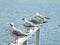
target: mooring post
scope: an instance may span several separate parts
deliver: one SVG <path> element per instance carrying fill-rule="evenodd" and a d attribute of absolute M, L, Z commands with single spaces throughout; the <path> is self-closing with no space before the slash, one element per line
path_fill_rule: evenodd
<path fill-rule="evenodd" d="M 22 44 L 24 45 L 28 45 L 28 40 L 27 40 Z"/>
<path fill-rule="evenodd" d="M 40 27 L 36 32 L 36 45 L 40 45 Z"/>

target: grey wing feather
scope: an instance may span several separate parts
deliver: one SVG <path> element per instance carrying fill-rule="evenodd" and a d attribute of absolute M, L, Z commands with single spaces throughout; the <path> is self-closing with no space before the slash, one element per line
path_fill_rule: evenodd
<path fill-rule="evenodd" d="M 17 36 L 27 36 L 27 35 L 15 30 L 12 32 L 12 33 Z"/>

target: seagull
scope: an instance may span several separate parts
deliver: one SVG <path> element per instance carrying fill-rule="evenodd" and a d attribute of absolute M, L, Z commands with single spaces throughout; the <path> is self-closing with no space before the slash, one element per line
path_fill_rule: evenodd
<path fill-rule="evenodd" d="M 15 36 L 15 43 L 18 43 L 18 38 L 26 36 L 28 36 L 28 34 L 23 32 L 20 30 L 16 28 L 15 29 L 14 23 L 10 23 L 10 28 L 11 26 L 10 31 L 11 34 L 14 38 Z"/>
<path fill-rule="evenodd" d="M 40 26 L 33 23 L 25 18 L 23 18 L 21 19 L 25 22 L 23 24 L 26 28 L 27 26 L 27 33 L 31 32 L 30 31 L 30 29 L 34 30 L 34 27 L 36 27 Z"/>
<path fill-rule="evenodd" d="M 37 12 L 33 17 L 31 20 L 33 23 L 34 21 L 41 24 L 42 23 L 46 23 L 47 21 L 47 19 L 43 16 L 41 15 Z"/>
<path fill-rule="evenodd" d="M 22 18 L 22 19 L 24 22 L 24 26 L 29 27 L 35 27 L 36 25 L 30 21 L 25 18 Z"/>

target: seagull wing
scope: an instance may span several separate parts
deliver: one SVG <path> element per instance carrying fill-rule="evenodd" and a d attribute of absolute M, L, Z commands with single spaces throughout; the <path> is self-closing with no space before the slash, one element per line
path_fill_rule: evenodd
<path fill-rule="evenodd" d="M 15 28 L 11 28 L 11 30 L 10 30 L 12 35 L 17 37 L 18 36 L 25 36 L 29 35 L 25 33 L 18 29 L 14 27 Z"/>
<path fill-rule="evenodd" d="M 30 21 L 27 20 L 24 24 L 26 26 L 35 26 L 35 24 Z"/>
<path fill-rule="evenodd" d="M 12 33 L 17 36 L 27 36 L 27 35 L 23 33 L 16 30 L 15 29 Z"/>

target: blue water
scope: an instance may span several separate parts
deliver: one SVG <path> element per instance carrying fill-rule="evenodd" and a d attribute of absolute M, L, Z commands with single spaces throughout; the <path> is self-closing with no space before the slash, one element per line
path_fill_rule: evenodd
<path fill-rule="evenodd" d="M 40 37 L 40 44 L 43 45 L 60 45 L 60 27 L 56 26 L 59 24 L 60 24 L 60 5 L 59 1 L 49 1 L 51 2 L 47 1 L 48 2 L 44 1 L 46 2 L 42 1 L 40 2 L 39 0 L 34 2 L 35 1 L 30 0 L 32 1 L 29 1 L 25 0 L 27 1 L 23 0 L 25 1 L 17 0 L 0 0 L 0 45 L 7 45 L 14 40 L 14 37 L 11 36 L 9 31 L 10 27 L 9 29 L 10 25 L 9 26 L 10 22 L 14 22 L 15 26 L 23 31 L 26 31 L 24 27 L 22 26 L 22 22 L 23 23 L 21 19 L 24 17 L 29 18 L 31 17 L 38 11 L 41 15 L 46 16 L 52 18 L 48 20 L 48 23 L 47 23 L 42 26 L 41 25 L 41 29 L 40 32 L 41 30 Z M 35 37 L 34 35 L 31 39 L 30 37 L 29 44 L 30 45 L 35 45 L 35 40 L 36 42 Z"/>

